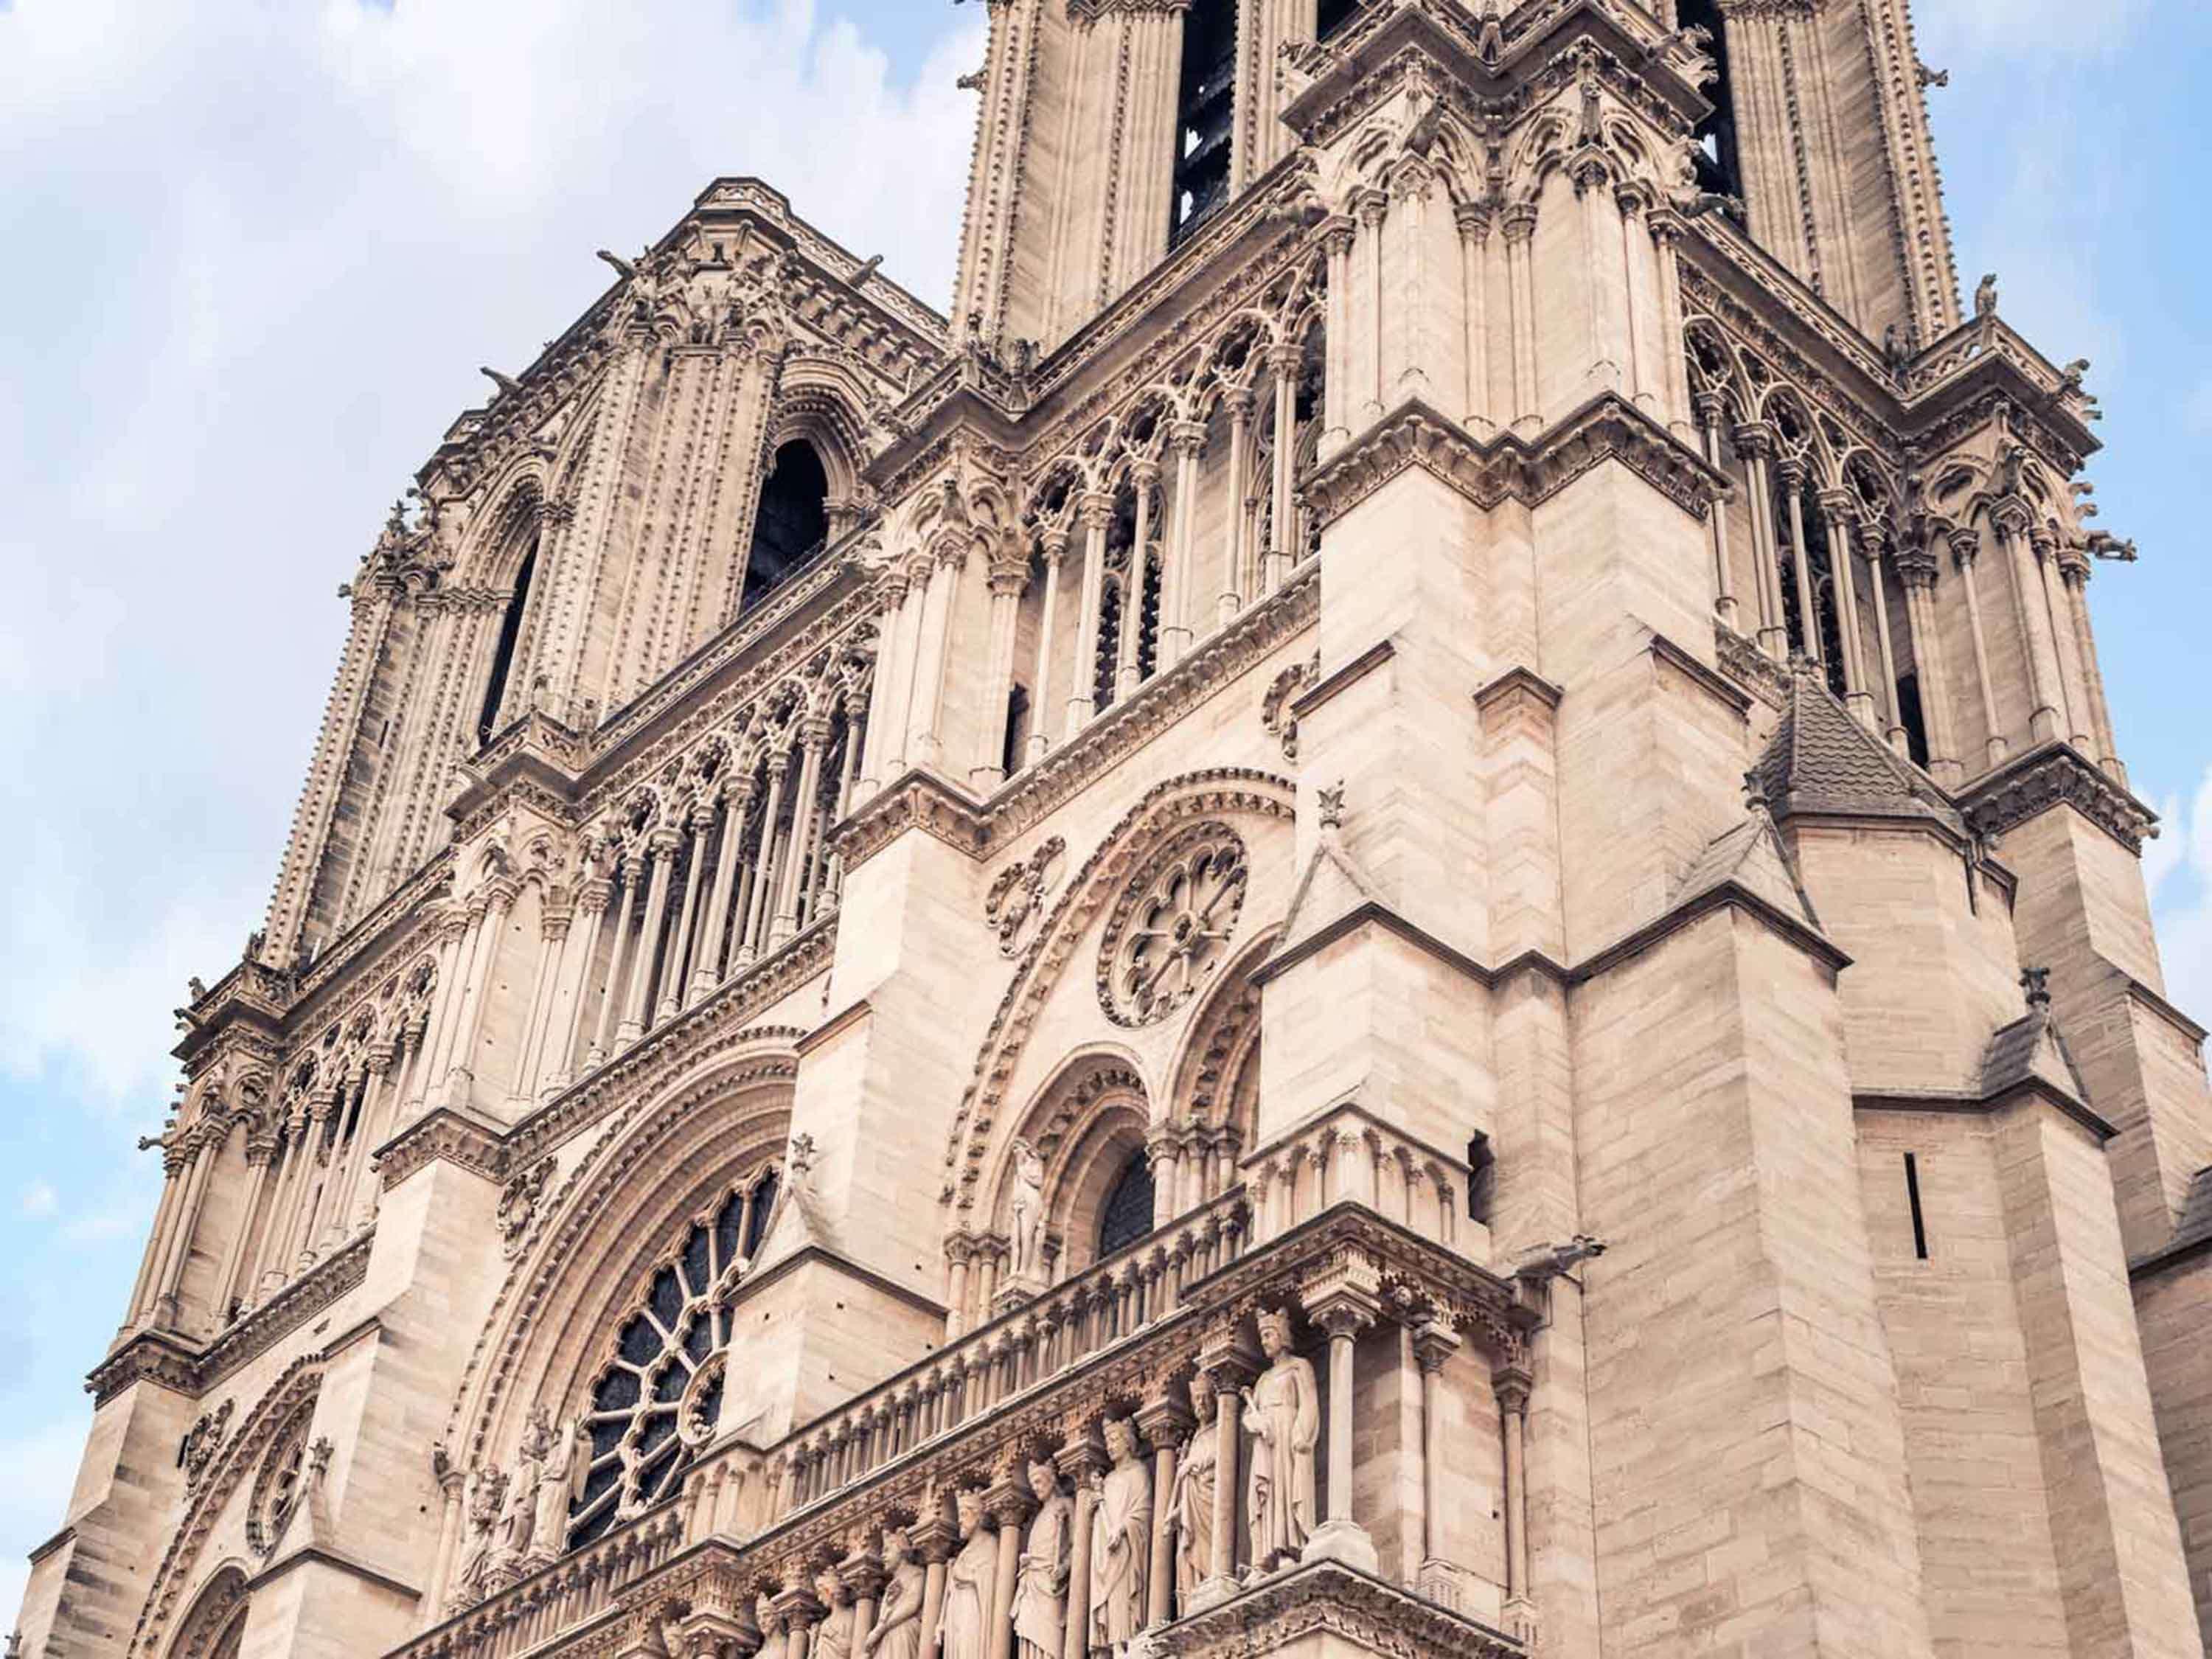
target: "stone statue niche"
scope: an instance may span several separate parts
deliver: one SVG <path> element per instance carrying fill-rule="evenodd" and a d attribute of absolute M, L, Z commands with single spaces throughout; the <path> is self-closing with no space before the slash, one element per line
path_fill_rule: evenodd
<path fill-rule="evenodd" d="M 1152 1472 L 1141 1455 L 1136 1425 L 1128 1418 L 1109 1418 L 1103 1425 L 1110 1468 L 1092 1478 L 1096 1494 L 1091 1540 L 1091 1648 L 1106 1650 L 1119 1657 L 1142 1631 L 1146 1621 L 1152 1510 Z"/>
<path fill-rule="evenodd" d="M 1316 1450 L 1322 1421 L 1316 1371 L 1310 1364 L 1291 1351 L 1291 1322 L 1287 1310 L 1261 1311 L 1258 1321 L 1261 1346 L 1269 1364 L 1253 1387 L 1243 1390 L 1244 1424 L 1250 1435 L 1246 1496 L 1253 1573 L 1261 1576 L 1296 1560 L 1317 1523 Z"/>

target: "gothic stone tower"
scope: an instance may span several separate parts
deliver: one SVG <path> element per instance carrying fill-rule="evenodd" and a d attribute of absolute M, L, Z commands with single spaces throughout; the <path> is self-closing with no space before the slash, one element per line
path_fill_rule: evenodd
<path fill-rule="evenodd" d="M 2150 825 L 2115 750 L 2084 595 L 2096 559 L 2133 551 L 2083 521 L 2087 395 L 2002 321 L 1991 282 L 1961 317 L 1904 0 L 991 0 L 972 185 L 950 323 L 745 179 L 720 180 L 544 355 L 448 431 L 350 585 L 353 626 L 263 933 L 191 1009 L 163 1198 L 63 1528 L 37 1553 L 19 1632 L 40 1659 L 1051 1659 L 1822 1655 L 1825 1659 L 2198 1656 L 2212 1586 L 2212 1115 L 2196 1024 L 2164 999 L 2136 859 Z"/>

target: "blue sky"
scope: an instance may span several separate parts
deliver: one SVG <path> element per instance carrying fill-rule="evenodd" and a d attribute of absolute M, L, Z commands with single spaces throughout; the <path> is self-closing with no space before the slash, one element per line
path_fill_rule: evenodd
<path fill-rule="evenodd" d="M 0 1602 L 15 1603 L 23 1553 L 58 1526 L 88 1414 L 80 1381 L 115 1332 L 159 1175 L 132 1141 L 159 1125 L 173 1085 L 169 1016 L 189 973 L 215 979 L 258 923 L 344 625 L 336 591 L 451 416 L 484 392 L 475 367 L 524 364 L 601 289 L 594 247 L 631 250 L 659 234 L 717 173 L 759 173 L 808 216 L 940 305 L 949 289 L 973 103 L 951 83 L 980 60 L 983 8 L 939 0 L 0 0 L 0 814 L 15 831 L 0 879 L 0 1252 L 16 1264 L 0 1301 Z M 2168 817 L 2149 860 L 2176 999 L 2212 1017 L 2212 748 L 2202 665 L 2211 591 L 2195 535 L 2212 447 L 2212 312 L 2201 295 L 2208 239 L 2189 203 L 2210 134 L 2194 94 L 2212 68 L 2209 9 L 2112 0 L 2088 29 L 2070 0 L 1918 0 L 1921 52 L 1953 80 L 1931 95 L 1963 276 L 2000 271 L 2005 313 L 2057 360 L 2091 356 L 2111 453 L 2092 464 L 2106 527 L 2141 542 L 2142 564 L 2100 569 L 2091 591 L 2120 740 L 2139 791 Z"/>

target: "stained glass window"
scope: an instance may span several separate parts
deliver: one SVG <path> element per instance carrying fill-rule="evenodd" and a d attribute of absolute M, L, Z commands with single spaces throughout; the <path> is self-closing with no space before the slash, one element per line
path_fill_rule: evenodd
<path fill-rule="evenodd" d="M 672 1262 L 653 1272 L 639 1305 L 617 1328 L 612 1358 L 592 1389 L 590 1409 L 591 1459 L 582 1491 L 571 1512 L 569 1546 L 579 1547 L 679 1492 L 683 1474 L 713 1436 L 719 1419 L 731 1322 L 726 1300 L 743 1261 L 759 1249 L 774 1202 L 776 1179 L 771 1171 L 751 1186 L 731 1191 L 710 1217 L 690 1224 Z"/>
<path fill-rule="evenodd" d="M 1098 1253 L 1103 1259 L 1137 1243 L 1152 1231 L 1155 1197 L 1152 1176 L 1146 1156 L 1141 1152 L 1133 1156 L 1106 1200 L 1101 1222 Z"/>

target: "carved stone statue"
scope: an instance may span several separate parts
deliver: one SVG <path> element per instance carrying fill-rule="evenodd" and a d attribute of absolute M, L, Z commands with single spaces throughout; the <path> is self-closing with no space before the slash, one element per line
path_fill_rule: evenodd
<path fill-rule="evenodd" d="M 1976 288 L 1973 301 L 1975 316 L 1978 319 L 1994 318 L 1996 313 L 1998 293 L 1996 275 L 1992 272 L 1984 276 Z"/>
<path fill-rule="evenodd" d="M 1113 1466 L 1104 1474 L 1094 1477 L 1097 1496 L 1094 1510 L 1091 1549 L 1091 1647 L 1109 1649 L 1118 1656 L 1146 1626 L 1152 1495 L 1150 1471 L 1139 1455 L 1136 1428 L 1127 1419 L 1108 1419 L 1104 1438 Z"/>
<path fill-rule="evenodd" d="M 918 1659 L 921 1635 L 920 1625 L 926 1586 L 925 1571 L 915 1558 L 910 1539 L 904 1531 L 890 1530 L 883 1535 L 882 1555 L 889 1577 L 884 1590 L 877 1621 L 863 1644 L 864 1659 Z"/>
<path fill-rule="evenodd" d="M 474 1604 L 488 1595 L 498 1545 L 497 1532 L 508 1480 L 498 1469 L 480 1468 L 474 1475 L 467 1512 L 469 1545 L 456 1571 L 450 1602 L 456 1609 Z"/>
<path fill-rule="evenodd" d="M 544 1559 L 557 1555 L 564 1546 L 570 1508 L 581 1493 L 591 1458 L 591 1440 L 586 1413 L 580 1413 L 559 1432 L 540 1472 L 532 1530 L 532 1552 Z"/>
<path fill-rule="evenodd" d="M 1218 1442 L 1215 1422 L 1215 1391 L 1211 1377 L 1202 1371 L 1192 1376 L 1188 1393 L 1197 1424 L 1179 1464 L 1168 1506 L 1168 1522 L 1175 1539 L 1176 1591 L 1179 1607 L 1186 1613 L 1191 1610 L 1194 1591 L 1210 1575 L 1214 1539 L 1213 1508 L 1217 1485 Z"/>
<path fill-rule="evenodd" d="M 540 1480 L 554 1437 L 542 1410 L 532 1410 L 518 1447 L 516 1464 L 507 1484 L 505 1499 L 497 1526 L 494 1565 L 495 1571 L 511 1570 L 530 1551 L 533 1539 Z"/>
<path fill-rule="evenodd" d="M 1320 1426 L 1318 1389 L 1312 1365 L 1290 1351 L 1290 1319 L 1286 1311 L 1262 1311 L 1259 1316 L 1261 1342 L 1270 1364 L 1254 1387 L 1243 1391 L 1247 1423 L 1254 1437 L 1247 1491 L 1247 1510 L 1254 1567 L 1270 1570 L 1287 1557 L 1296 1558 L 1309 1538 L 1316 1517 L 1316 1449 Z"/>
<path fill-rule="evenodd" d="M 1028 1465 L 1028 1480 L 1040 1507 L 1030 1522 L 1020 1559 L 1012 1610 L 1014 1632 L 1022 1659 L 1060 1659 L 1065 1634 L 1066 1600 L 1071 1563 L 1073 1504 L 1060 1491 L 1053 1464 L 1035 1460 Z"/>
<path fill-rule="evenodd" d="M 996 1550 L 994 1534 L 983 1526 L 984 1504 L 981 1492 L 964 1488 L 957 1496 L 956 1504 L 962 1547 L 948 1565 L 938 1634 L 942 1659 L 986 1659 L 988 1650 L 988 1617 L 993 1593 Z"/>
<path fill-rule="evenodd" d="M 836 1571 L 827 1568 L 817 1575 L 814 1581 L 815 1594 L 826 1612 L 812 1633 L 809 1651 L 814 1659 L 850 1659 L 854 1611 L 849 1601 L 841 1601 L 842 1583 Z"/>
<path fill-rule="evenodd" d="M 1012 1272 L 1018 1277 L 1041 1276 L 1046 1170 L 1043 1158 L 1025 1139 L 1016 1138 L 1012 1147 L 1014 1166 L 1012 1190 L 1009 1203 L 1009 1220 L 1012 1245 Z"/>

